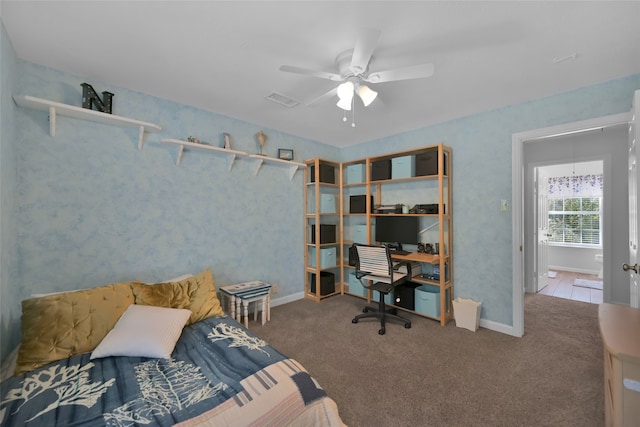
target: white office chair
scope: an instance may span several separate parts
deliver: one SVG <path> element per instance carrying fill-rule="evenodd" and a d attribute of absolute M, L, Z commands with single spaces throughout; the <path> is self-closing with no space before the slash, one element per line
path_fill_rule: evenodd
<path fill-rule="evenodd" d="M 376 246 L 370 245 L 354 244 L 356 251 L 356 270 L 355 275 L 360 281 L 364 287 L 379 292 L 379 298 L 378 307 L 365 307 L 362 314 L 356 316 L 352 319 L 352 323 L 358 323 L 359 320 L 366 318 L 376 318 L 380 320 L 381 324 L 381 329 L 377 332 L 381 335 L 385 334 L 386 318 L 397 320 L 403 323 L 405 328 L 411 328 L 410 321 L 396 314 L 397 310 L 394 308 L 386 309 L 385 300 L 386 295 L 392 293 L 397 285 L 404 283 L 407 277 L 411 277 L 411 266 L 409 262 L 400 262 L 395 265 L 392 263 L 389 251 L 386 246 Z M 407 266 L 406 272 L 400 272 L 396 269 L 403 264 Z"/>

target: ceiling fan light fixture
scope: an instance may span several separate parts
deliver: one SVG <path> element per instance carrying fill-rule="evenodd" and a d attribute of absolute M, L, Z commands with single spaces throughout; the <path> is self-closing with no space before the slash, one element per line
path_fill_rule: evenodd
<path fill-rule="evenodd" d="M 336 105 L 340 108 L 344 110 L 351 110 L 351 105 L 354 94 L 354 85 L 352 81 L 348 81 L 338 86 L 337 90 L 337 94 L 340 99 Z"/>
<path fill-rule="evenodd" d="M 340 108 L 344 110 L 349 111 L 351 110 L 351 100 L 346 100 L 348 99 L 344 98 L 338 101 L 336 105 Z"/>
<path fill-rule="evenodd" d="M 337 94 L 340 99 L 346 99 L 350 100 L 353 96 L 354 90 L 354 84 L 350 80 L 339 85 L 337 89 Z"/>
<path fill-rule="evenodd" d="M 365 85 L 361 85 L 363 86 L 360 86 L 357 92 L 359 96 L 363 102 L 365 107 L 370 105 L 376 98 L 378 93 L 372 90 L 367 86 Z"/>

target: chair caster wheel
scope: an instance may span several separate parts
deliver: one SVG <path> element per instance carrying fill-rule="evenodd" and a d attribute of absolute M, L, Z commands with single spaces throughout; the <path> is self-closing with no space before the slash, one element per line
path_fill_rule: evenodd
<path fill-rule="evenodd" d="M 368 307 L 365 307 L 362 311 L 363 313 L 367 313 L 368 311 Z"/>
<path fill-rule="evenodd" d="M 408 323 L 403 326 L 407 329 L 411 328 L 411 324 L 409 323 Z"/>
<path fill-rule="evenodd" d="M 357 322 L 358 324 L 358 320 L 354 318 L 353 320 L 352 318 L 352 323 L 356 324 Z"/>
<path fill-rule="evenodd" d="M 384 335 L 385 333 L 385 329 L 383 328 L 378 331 L 379 335 Z"/>

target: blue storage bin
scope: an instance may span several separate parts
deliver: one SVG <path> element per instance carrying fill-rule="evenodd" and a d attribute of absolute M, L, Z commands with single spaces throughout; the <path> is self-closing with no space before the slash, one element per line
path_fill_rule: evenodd
<path fill-rule="evenodd" d="M 365 164 L 355 164 L 347 166 L 347 184 L 362 183 L 365 181 Z"/>
<path fill-rule="evenodd" d="M 320 213 L 337 213 L 336 206 L 336 196 L 332 194 L 320 194 Z"/>
<path fill-rule="evenodd" d="M 355 225 L 354 228 L 354 240 L 353 238 L 354 243 L 368 244 L 367 235 L 367 226 L 365 225 Z"/>
<path fill-rule="evenodd" d="M 367 296 L 367 289 L 362 284 L 359 279 L 356 278 L 354 273 L 349 273 L 348 275 L 349 293 L 362 296 Z"/>
<path fill-rule="evenodd" d="M 320 194 L 320 213 L 337 213 L 336 204 L 336 195 L 332 194 Z M 315 213 L 315 196 L 310 196 L 309 199 L 308 213 Z"/>
<path fill-rule="evenodd" d="M 328 268 L 336 266 L 336 259 L 337 247 L 324 247 L 320 249 L 320 268 Z M 312 268 L 316 268 L 316 247 L 312 245 L 309 249 L 309 263 Z"/>
<path fill-rule="evenodd" d="M 415 176 L 415 156 L 405 156 L 401 157 L 397 157 L 392 159 L 392 179 L 405 178 L 409 178 Z"/>
<path fill-rule="evenodd" d="M 423 284 L 415 289 L 415 311 L 435 318 L 440 317 L 440 287 L 431 285 Z"/>

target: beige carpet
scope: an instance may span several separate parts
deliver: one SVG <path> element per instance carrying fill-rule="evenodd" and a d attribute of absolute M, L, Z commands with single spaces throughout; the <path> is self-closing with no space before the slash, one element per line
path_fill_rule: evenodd
<path fill-rule="evenodd" d="M 301 362 L 336 401 L 344 421 L 350 426 L 599 426 L 604 424 L 602 344 L 597 325 L 597 305 L 540 295 L 527 295 L 525 306 L 525 337 L 517 338 L 482 328 L 475 332 L 456 327 L 453 321 L 443 328 L 436 321 L 410 315 L 413 325 L 410 330 L 396 324 L 388 324 L 386 336 L 378 335 L 379 324 L 373 320 L 352 324 L 352 317 L 361 312 L 365 300 L 346 295 L 331 297 L 320 303 L 303 300 L 272 308 L 272 320 L 263 326 L 256 322 L 250 322 L 250 329 L 286 354 Z"/>

